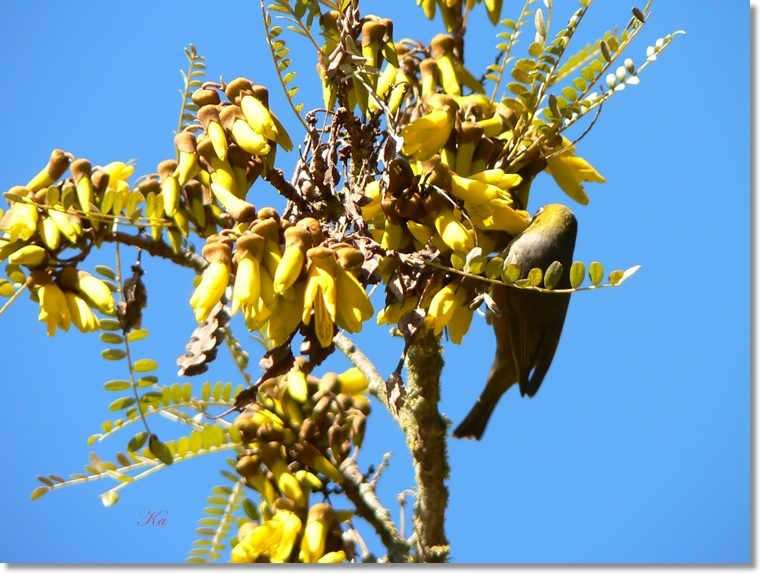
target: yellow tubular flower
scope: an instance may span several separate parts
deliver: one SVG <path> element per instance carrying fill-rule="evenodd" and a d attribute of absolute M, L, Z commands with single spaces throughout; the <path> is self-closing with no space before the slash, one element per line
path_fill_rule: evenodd
<path fill-rule="evenodd" d="M 463 122 L 458 131 L 458 144 L 454 169 L 460 176 L 467 177 L 471 176 L 471 170 L 472 158 L 477 145 L 483 134 L 483 130 L 480 125 L 474 122 Z"/>
<path fill-rule="evenodd" d="M 62 286 L 76 292 L 90 305 L 106 315 L 114 315 L 115 311 L 115 304 L 113 296 L 107 284 L 99 279 L 82 270 L 78 270 L 73 266 L 67 266 L 61 271 L 60 278 Z"/>
<path fill-rule="evenodd" d="M 242 94 L 240 101 L 240 106 L 246 121 L 252 129 L 255 132 L 274 142 L 278 136 L 278 130 L 267 107 L 258 99 L 254 95 L 248 94 Z"/>
<path fill-rule="evenodd" d="M 498 168 L 493 168 L 474 173 L 469 176 L 468 179 L 491 184 L 505 190 L 512 188 L 520 184 L 523 179 L 517 174 L 507 174 Z"/>
<path fill-rule="evenodd" d="M 380 184 L 380 180 L 373 180 L 367 184 L 364 191 L 364 195 L 370 199 L 370 202 L 361 207 L 362 217 L 367 221 L 382 213 L 381 203 Z"/>
<path fill-rule="evenodd" d="M 276 294 L 283 295 L 289 287 L 295 283 L 302 271 L 305 261 L 305 254 L 312 245 L 312 238 L 311 234 L 300 226 L 293 226 L 285 230 L 285 250 L 273 277 L 273 287 Z"/>
<path fill-rule="evenodd" d="M 547 158 L 547 171 L 552 175 L 559 187 L 573 199 L 583 205 L 587 205 L 589 201 L 582 185 L 584 181 L 600 183 L 607 182 L 586 160 L 574 154 L 575 148 L 568 139 L 564 137 L 561 144 L 557 149 L 569 148 L 555 156 Z"/>
<path fill-rule="evenodd" d="M 221 123 L 218 106 L 210 104 L 200 107 L 197 115 L 198 119 L 204 128 L 210 143 L 216 156 L 223 161 L 227 160 L 228 141 Z"/>
<path fill-rule="evenodd" d="M 220 119 L 224 128 L 231 136 L 235 143 L 248 153 L 255 155 L 266 155 L 271 151 L 271 147 L 266 138 L 262 133 L 255 131 L 247 120 L 239 106 L 231 105 L 225 107 L 220 114 Z"/>
<path fill-rule="evenodd" d="M 272 563 L 283 563 L 288 559 L 298 536 L 302 528 L 302 523 L 298 516 L 287 510 L 278 510 L 271 518 L 255 528 L 252 532 L 242 539 L 231 552 L 231 559 L 233 563 L 247 563 L 255 561 L 259 556 L 267 555 Z"/>
<path fill-rule="evenodd" d="M 34 205 L 22 202 L 14 202 L 10 212 L 8 223 L 9 239 L 12 241 L 20 240 L 25 241 L 29 240 L 34 234 L 37 228 L 38 214 L 37 209 Z"/>
<path fill-rule="evenodd" d="M 274 477 L 279 490 L 286 497 L 292 500 L 298 506 L 303 508 L 306 507 L 308 494 L 305 493 L 295 476 L 289 471 L 285 459 L 281 456 L 280 449 L 272 444 L 265 444 L 260 447 L 260 457 L 264 463 L 272 473 Z"/>
<path fill-rule="evenodd" d="M 433 330 L 434 334 L 438 335 L 451 320 L 457 306 L 455 299 L 455 287 L 452 282 L 438 291 L 434 296 L 429 306 L 424 322 L 427 327 Z"/>
<path fill-rule="evenodd" d="M 32 192 L 38 191 L 52 184 L 56 181 L 65 173 L 69 166 L 70 158 L 61 149 L 57 149 L 52 152 L 48 163 L 25 187 Z"/>
<path fill-rule="evenodd" d="M 38 231 L 43 241 L 48 248 L 55 251 L 60 245 L 61 237 L 60 230 L 56 224 L 49 218 L 43 218 L 38 221 Z"/>
<path fill-rule="evenodd" d="M 451 318 L 449 324 L 449 335 L 452 342 L 459 345 L 462 343 L 462 338 L 469 330 L 472 320 L 474 312 L 468 308 L 468 302 L 466 296 L 466 290 L 460 289 L 456 294 L 456 304 Z"/>
<path fill-rule="evenodd" d="M 367 393 L 368 389 L 368 381 L 362 373 L 357 367 L 353 367 L 336 376 L 340 386 L 340 392 L 354 395 Z"/>
<path fill-rule="evenodd" d="M 437 231 L 446 245 L 453 250 L 460 250 L 467 253 L 474 247 L 473 239 L 468 233 L 466 229 L 455 217 L 452 206 L 438 193 L 432 192 L 424 199 L 424 208 L 433 221 Z"/>
<path fill-rule="evenodd" d="M 509 203 L 502 200 L 495 200 L 487 204 L 474 204 L 469 202 L 465 202 L 464 207 L 471 221 L 477 229 L 488 230 L 504 231 L 513 236 L 517 235 L 527 228 L 531 220 L 531 218 L 528 213 L 522 210 L 514 210 Z"/>
<path fill-rule="evenodd" d="M 502 8 L 503 0 L 484 0 L 484 2 L 489 18 L 493 25 L 497 25 L 500 19 L 501 12 Z"/>
<path fill-rule="evenodd" d="M 61 211 L 61 208 L 48 208 L 48 217 L 56 224 L 62 234 L 70 243 L 75 244 L 78 240 L 78 229 L 65 212 Z M 81 227 L 79 231 L 81 232 Z M 16 205 L 15 203 L 14 210 Z"/>
<path fill-rule="evenodd" d="M 430 182 L 435 185 L 450 192 L 454 196 L 460 199 L 476 204 L 485 204 L 495 200 L 510 201 L 510 195 L 497 186 L 484 182 L 468 178 L 462 177 L 455 173 L 444 164 L 440 163 L 435 166 Z"/>
<path fill-rule="evenodd" d="M 17 250 L 8 257 L 8 262 L 11 264 L 24 265 L 28 267 L 38 267 L 47 263 L 48 257 L 46 250 L 40 246 L 32 245 L 26 245 Z"/>
<path fill-rule="evenodd" d="M 438 34 L 431 40 L 431 52 L 439 70 L 442 82 L 442 86 L 447 94 L 460 96 L 461 92 L 460 85 L 455 70 L 455 59 L 453 53 L 455 45 L 455 39 L 451 36 L 443 34 Z"/>
<path fill-rule="evenodd" d="M 254 205 L 239 198 L 227 189 L 213 182 L 210 187 L 213 194 L 233 217 L 237 222 L 250 222 L 256 219 L 256 209 Z"/>
<path fill-rule="evenodd" d="M 335 275 L 337 266 L 333 250 L 322 247 L 316 247 L 306 251 L 309 259 L 308 274 L 302 318 L 302 322 L 307 325 L 310 321 L 310 315 L 314 310 L 315 328 L 319 343 L 324 347 L 331 345 L 333 334 L 333 325 L 336 319 L 337 292 Z"/>
<path fill-rule="evenodd" d="M 306 286 L 306 282 L 299 282 L 292 285 L 293 300 L 289 300 L 281 295 L 277 296 L 275 302 L 272 315 L 268 324 L 267 335 L 273 342 L 277 346 L 286 342 L 289 337 L 298 326 L 301 319 L 304 305 L 304 295 Z"/>
<path fill-rule="evenodd" d="M 204 272 L 201 281 L 192 295 L 190 303 L 194 309 L 196 319 L 199 323 L 205 321 L 209 316 L 213 307 L 218 303 L 224 293 L 229 281 L 232 256 L 232 251 L 229 245 L 216 241 L 205 245 L 202 251 L 203 255 L 210 263 Z"/>
<path fill-rule="evenodd" d="M 343 563 L 346 559 L 346 555 L 344 551 L 328 552 L 319 559 L 318 559 L 317 563 Z"/>
<path fill-rule="evenodd" d="M 426 98 L 436 93 L 439 82 L 439 73 L 436 62 L 431 58 L 427 58 L 420 62 L 421 84 L 422 97 Z"/>
<path fill-rule="evenodd" d="M 331 523 L 335 520 L 333 509 L 329 504 L 323 503 L 317 503 L 310 508 L 302 539 L 300 555 L 300 560 L 305 563 L 316 563 L 324 554 L 326 537 L 330 528 Z"/>
<path fill-rule="evenodd" d="M 198 164 L 197 141 L 195 135 L 191 132 L 185 131 L 176 135 L 174 139 L 175 145 L 179 153 L 179 159 L 177 168 L 172 175 L 178 182 L 179 186 L 183 186 L 201 170 Z"/>
<path fill-rule="evenodd" d="M 84 300 L 74 293 L 69 291 L 64 292 L 71 317 L 72 322 L 82 333 L 97 331 L 100 329 L 100 323 L 98 319 Z"/>
<path fill-rule="evenodd" d="M 457 82 L 467 87 L 475 93 L 484 93 L 484 88 L 480 81 L 468 71 L 462 63 L 456 60 L 453 64 L 454 71 Z"/>
<path fill-rule="evenodd" d="M 114 161 L 101 168 L 103 172 L 109 176 L 108 181 L 108 187 L 120 192 L 128 189 L 129 187 L 126 181 L 134 172 L 134 166 L 125 164 L 124 162 L 118 161 Z"/>
<path fill-rule="evenodd" d="M 70 170 L 75 181 L 77 196 L 81 210 L 88 214 L 91 210 L 91 205 L 95 200 L 95 191 L 91 180 L 92 170 L 91 163 L 85 159 L 79 159 L 72 162 Z"/>
<path fill-rule="evenodd" d="M 391 325 L 399 323 L 402 316 L 406 313 L 414 309 L 415 309 L 418 299 L 417 297 L 410 297 L 401 302 L 392 303 L 380 311 L 377 315 L 377 325 L 387 324 Z"/>
<path fill-rule="evenodd" d="M 71 314 L 68 305 L 66 296 L 59 286 L 53 282 L 49 275 L 45 272 L 41 270 L 30 274 L 32 281 L 38 286 L 37 295 L 40 305 L 40 311 L 38 317 L 39 321 L 45 321 L 47 328 L 47 333 L 49 337 L 55 335 L 57 327 L 65 331 L 69 330 L 71 323 Z"/>
<path fill-rule="evenodd" d="M 422 161 L 430 158 L 441 150 L 445 145 L 455 124 L 455 118 L 459 107 L 453 98 L 445 95 L 435 94 L 425 100 L 431 109 L 428 114 L 412 122 L 403 128 L 400 133 L 404 141 L 401 152 L 405 155 L 411 156 L 415 160 Z"/>
<path fill-rule="evenodd" d="M 260 264 L 265 242 L 264 238 L 254 233 L 249 233 L 238 238 L 236 246 L 236 256 L 233 260 L 237 262 L 237 268 L 233 291 L 231 315 L 234 315 L 241 306 L 246 314 L 247 321 L 253 321 L 251 312 L 255 310 L 260 298 L 261 284 Z"/>
<path fill-rule="evenodd" d="M 179 168 L 178 162 L 174 160 L 166 160 L 159 163 L 157 170 L 161 180 L 161 195 L 163 202 L 160 210 L 170 218 L 174 216 L 178 209 L 181 191 L 179 181 L 174 175 Z"/>
<path fill-rule="evenodd" d="M 337 266 L 336 271 L 337 311 L 337 324 L 351 333 L 361 332 L 363 322 L 369 319 L 374 315 L 374 311 L 364 287 L 360 283 L 352 273 Z"/>

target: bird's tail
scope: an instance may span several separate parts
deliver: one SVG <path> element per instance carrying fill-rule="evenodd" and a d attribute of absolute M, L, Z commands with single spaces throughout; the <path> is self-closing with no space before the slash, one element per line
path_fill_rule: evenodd
<path fill-rule="evenodd" d="M 453 436 L 457 438 L 474 438 L 478 440 L 482 437 L 490 417 L 501 395 L 493 398 L 488 397 L 486 398 L 480 397 L 474 406 L 466 417 L 453 432 Z"/>

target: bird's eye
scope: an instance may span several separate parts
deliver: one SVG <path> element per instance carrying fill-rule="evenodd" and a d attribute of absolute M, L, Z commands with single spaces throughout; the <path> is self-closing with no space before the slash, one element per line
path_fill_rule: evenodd
<path fill-rule="evenodd" d="M 535 218 L 541 213 L 544 211 L 545 207 L 543 206 L 538 209 L 534 216 Z"/>

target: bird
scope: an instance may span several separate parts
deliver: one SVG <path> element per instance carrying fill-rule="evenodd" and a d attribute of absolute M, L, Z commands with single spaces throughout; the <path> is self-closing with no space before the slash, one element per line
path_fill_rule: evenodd
<path fill-rule="evenodd" d="M 481 439 L 491 415 L 502 395 L 513 385 L 518 383 L 521 396 L 533 397 L 537 392 L 550 366 L 560 339 L 570 299 L 570 293 L 555 294 L 494 283 L 491 297 L 500 313 L 489 312 L 496 339 L 496 354 L 485 387 L 473 408 L 453 432 L 453 437 Z M 569 208 L 560 204 L 551 204 L 538 209 L 529 226 L 511 241 L 502 253 L 506 266 L 512 262 L 521 269 L 521 278 L 526 278 L 531 269 L 538 268 L 544 272 L 556 260 L 563 266 L 563 273 L 554 289 L 571 288 L 569 275 L 577 233 L 577 220 Z"/>

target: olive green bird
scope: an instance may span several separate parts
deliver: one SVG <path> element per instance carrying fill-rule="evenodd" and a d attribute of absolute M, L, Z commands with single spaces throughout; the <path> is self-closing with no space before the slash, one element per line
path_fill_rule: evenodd
<path fill-rule="evenodd" d="M 496 354 L 485 388 L 470 412 L 452 434 L 456 437 L 481 438 L 490 417 L 500 398 L 513 384 L 518 383 L 521 394 L 533 397 L 538 390 L 551 364 L 561 335 L 571 294 L 552 294 L 494 284 L 492 297 L 501 315 L 491 313 L 496 339 Z M 554 289 L 570 288 L 569 271 L 572 261 L 577 231 L 577 221 L 571 209 L 559 204 L 551 204 L 539 209 L 525 231 L 513 239 L 503 253 L 506 264 L 513 263 L 521 268 L 521 278 L 526 278 L 531 268 L 539 268 L 544 272 L 556 260 L 563 265 L 563 274 Z"/>

